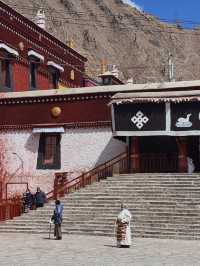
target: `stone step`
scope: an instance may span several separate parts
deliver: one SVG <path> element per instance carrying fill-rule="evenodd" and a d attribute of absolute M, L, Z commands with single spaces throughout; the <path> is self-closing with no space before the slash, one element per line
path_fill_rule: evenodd
<path fill-rule="evenodd" d="M 158 184 L 162 185 L 175 184 L 175 185 L 180 184 L 180 185 L 185 184 L 193 185 L 194 184 L 199 184 L 200 180 L 200 178 L 196 179 L 180 179 L 182 180 L 176 179 L 140 179 L 118 180 L 107 180 L 105 181 L 92 184 L 91 186 L 89 185 L 84 188 L 85 189 L 87 190 L 90 187 L 101 187 L 103 188 L 107 186 L 118 186 L 122 185 L 123 186 L 127 186 L 129 183 L 131 186 L 138 185 L 146 185 L 146 184 L 150 185 L 154 185 Z"/>
<path fill-rule="evenodd" d="M 176 236 L 180 235 L 184 237 L 185 236 L 192 236 L 196 238 L 200 236 L 199 231 L 199 229 L 195 230 L 195 229 L 188 230 L 190 229 L 184 229 L 180 230 L 174 229 L 167 229 L 169 230 L 158 228 L 151 228 L 144 230 L 144 228 L 139 229 L 135 228 L 134 233 L 133 231 L 134 236 L 139 236 L 139 237 L 143 236 L 145 237 L 148 235 L 154 235 L 155 237 L 159 235 L 160 238 L 160 235 L 172 235 Z M 75 233 L 84 232 L 88 234 L 88 235 L 92 234 L 96 234 L 99 233 L 103 235 L 112 236 L 114 237 L 114 232 L 113 228 L 103 228 L 105 229 L 99 228 L 75 228 L 71 227 L 67 228 L 65 227 L 63 228 L 62 229 L 63 233 Z M 49 227 L 43 228 L 35 228 L 29 227 L 31 228 L 17 228 L 19 229 L 13 228 L 2 228 L 2 230 L 0 230 L 0 232 L 15 232 L 26 233 L 24 232 L 33 233 L 44 233 L 48 234 L 49 230 Z"/>
<path fill-rule="evenodd" d="M 135 232 L 134 235 L 134 237 L 140 237 L 140 238 L 144 237 L 147 238 L 158 238 L 158 235 L 160 239 L 174 239 L 193 240 L 198 240 L 200 239 L 200 235 L 199 234 L 193 235 L 194 234 L 190 234 L 184 235 L 186 234 L 168 233 L 170 232 L 164 233 L 153 233 L 149 232 L 145 233 L 141 232 Z M 91 235 L 102 236 L 113 237 L 114 242 L 115 240 L 115 238 L 112 233 L 97 231 L 88 232 L 86 231 L 74 231 L 70 230 L 72 231 L 64 231 L 63 234 L 83 235 Z M 27 231 L 21 230 L 18 231 L 14 230 L 5 230 L 1 232 L 4 233 L 8 233 L 6 232 L 13 233 L 21 233 L 38 234 L 43 235 L 47 237 L 49 237 L 49 231 L 43 231 L 45 230 L 37 231 L 31 230 Z M 51 233 L 51 238 L 53 238 L 53 233 Z M 133 242 L 134 240 L 134 238 L 133 237 Z"/>
<path fill-rule="evenodd" d="M 199 202 L 199 196 L 198 194 L 194 195 L 191 195 L 191 193 L 180 195 L 174 195 L 176 194 L 170 195 L 164 194 L 164 192 L 156 195 L 151 194 L 140 194 L 138 193 L 134 195 L 127 194 L 125 195 L 120 193 L 120 194 L 117 198 L 114 196 L 110 196 L 109 199 L 106 195 L 102 196 L 96 196 L 96 197 L 92 199 L 89 197 L 79 197 L 81 198 L 75 197 L 73 202 L 73 199 L 64 199 L 66 200 L 61 199 L 61 201 L 63 204 L 67 204 L 70 202 L 80 203 L 83 202 L 88 202 L 90 203 L 98 201 L 106 202 L 115 203 L 120 205 L 121 202 L 126 200 L 129 201 L 136 202 L 140 200 L 159 201 L 162 197 L 162 199 L 171 201 L 189 200 L 198 200 Z"/>
<path fill-rule="evenodd" d="M 133 217 L 133 221 L 135 222 L 150 221 L 155 222 L 159 221 L 162 222 L 177 221 L 189 223 L 200 222 L 200 214 L 197 218 L 197 216 L 192 217 L 187 215 L 188 216 L 182 216 L 178 215 L 174 216 L 166 216 L 168 217 L 153 215 L 155 214 L 149 215 L 148 213 L 146 214 L 141 214 Z M 16 217 L 15 219 L 6 221 L 7 224 L 8 223 L 14 223 L 23 222 L 28 223 L 39 222 L 45 222 L 49 221 L 50 216 L 36 216 L 34 217 Z M 116 220 L 116 216 L 105 216 L 105 217 L 99 214 L 95 215 L 97 216 L 92 217 L 88 217 L 88 221 L 92 220 L 93 221 L 99 221 L 102 223 L 106 223 L 112 221 L 112 222 Z M 74 222 L 78 222 L 82 223 L 84 221 L 74 218 L 78 218 L 82 216 L 75 216 L 73 217 L 64 215 L 63 218 L 64 221 Z M 0 224 L 5 223 L 5 222 L 1 222 Z"/>
<path fill-rule="evenodd" d="M 122 199 L 121 197 L 116 200 L 117 199 L 111 199 L 107 200 L 106 198 L 98 198 L 91 200 L 84 200 L 86 199 L 78 200 L 71 200 L 63 201 L 61 198 L 61 200 L 65 207 L 69 206 L 74 203 L 75 205 L 82 204 L 86 204 L 96 206 L 94 205 L 99 203 L 97 202 L 101 202 L 102 205 L 118 206 L 119 207 L 122 201 L 123 200 L 128 206 L 129 202 L 131 204 L 142 203 L 143 201 L 145 205 L 146 204 L 149 202 L 161 202 L 161 199 L 158 197 L 148 197 L 144 196 L 146 197 L 133 197 L 129 198 L 127 197 Z M 178 197 L 177 195 L 177 198 L 173 197 L 163 197 L 163 201 L 166 200 L 173 203 L 177 204 L 181 202 L 183 202 L 183 204 L 191 203 L 199 203 L 200 201 L 200 200 L 197 196 L 192 198 L 186 197 Z M 54 207 L 54 205 L 53 205 L 45 207 L 48 208 L 53 209 Z"/>
<path fill-rule="evenodd" d="M 156 215 L 154 214 L 145 214 L 147 215 L 140 214 L 142 215 L 138 215 L 136 219 L 135 217 L 135 221 L 139 221 L 141 222 L 145 221 L 149 221 L 150 218 L 152 222 L 155 221 L 160 220 L 160 222 L 183 221 L 187 223 L 191 223 L 195 221 L 195 222 L 199 223 L 200 219 L 200 215 L 185 215 L 179 214 L 181 215 L 165 214 L 161 215 L 161 214 Z M 70 216 L 72 217 L 64 216 L 63 219 L 65 220 L 77 222 L 75 221 L 91 221 L 89 220 L 95 221 L 99 221 L 101 217 L 100 215 L 92 216 L 94 215 L 89 216 L 91 215 L 78 215 L 74 216 Z M 24 220 L 28 223 L 31 223 L 35 221 L 39 221 L 42 220 L 48 222 L 51 216 L 42 216 L 40 217 L 36 217 L 34 220 L 34 217 L 31 221 L 29 220 Z M 116 220 L 116 216 L 109 216 L 102 220 L 104 221 L 114 221 Z M 20 221 L 24 221 L 22 218 L 21 220 L 17 220 Z M 2 224 L 5 222 L 1 222 L 0 224 Z M 15 220 L 12 222 L 15 223 Z"/>
<path fill-rule="evenodd" d="M 135 207 L 143 205 L 148 206 L 166 206 L 177 206 L 181 205 L 186 206 L 191 204 L 198 205 L 200 204 L 200 199 L 187 198 L 185 199 L 178 199 L 175 201 L 174 199 L 168 198 L 169 199 L 163 198 L 162 200 L 158 199 L 146 199 L 148 200 L 141 198 L 134 199 L 130 198 L 132 199 L 126 199 L 126 204 L 130 203 L 132 207 Z M 78 202 L 74 201 L 76 202 L 71 201 L 65 202 L 62 201 L 64 205 L 64 209 L 77 208 L 98 208 L 111 208 L 119 210 L 121 201 L 115 201 L 109 200 L 107 201 L 102 199 L 102 200 L 97 199 L 95 200 L 89 201 L 85 200 Z M 53 210 L 55 206 L 46 206 L 45 209 L 49 210 Z M 42 211 L 38 209 L 37 212 L 38 212 Z"/>
<path fill-rule="evenodd" d="M 176 218 L 180 217 L 184 218 L 185 217 L 194 217 L 199 218 L 200 216 L 200 214 L 199 213 L 191 212 L 181 212 L 181 211 L 176 213 L 176 212 L 163 211 L 157 212 L 149 211 L 143 212 L 139 211 L 135 213 L 135 216 L 140 217 L 148 217 L 148 216 L 152 218 L 153 217 L 167 217 L 171 218 L 172 217 Z M 117 214 L 117 212 L 115 213 L 110 214 L 108 213 L 107 215 L 103 214 L 93 213 L 85 213 L 79 214 L 79 213 L 71 215 L 64 214 L 64 216 L 63 217 L 67 219 L 69 217 L 71 217 L 71 220 L 77 220 L 85 218 L 96 219 L 100 217 L 101 216 L 107 216 L 107 218 L 115 218 Z M 50 214 L 44 215 L 44 214 L 42 215 L 38 215 L 37 217 L 43 218 L 47 220 L 48 219 L 49 221 L 49 217 L 53 216 Z M 34 217 L 31 218 L 34 219 Z"/>
<path fill-rule="evenodd" d="M 151 190 L 129 191 L 120 191 L 120 190 L 117 192 L 113 191 L 109 193 L 109 191 L 105 191 L 104 193 L 99 193 L 96 191 L 97 192 L 87 193 L 81 194 L 80 196 L 76 195 L 74 195 L 74 199 L 78 198 L 79 200 L 82 199 L 90 199 L 95 198 L 106 197 L 106 199 L 120 199 L 121 196 L 129 197 L 133 197 L 139 194 L 142 196 L 158 196 L 156 197 L 163 196 L 175 196 L 173 197 L 177 196 L 175 195 L 184 197 L 184 195 L 188 195 L 188 194 L 192 196 L 198 196 L 200 192 L 199 193 L 200 190 L 188 190 L 190 189 L 181 191 L 171 190 L 173 191 L 161 190 L 157 191 Z M 166 193 L 165 194 L 165 195 L 162 194 Z"/>
<path fill-rule="evenodd" d="M 106 186 L 105 187 L 102 191 L 101 189 L 100 192 L 103 191 L 110 190 L 111 187 L 112 189 L 112 191 L 117 192 L 121 189 L 123 190 L 124 189 L 129 190 L 127 191 L 134 189 L 141 191 L 151 190 L 155 191 L 164 189 L 168 188 L 170 190 L 178 191 L 183 190 L 194 191 L 198 191 L 200 190 L 199 186 L 185 186 L 173 185 L 169 186 L 159 185 L 153 185 L 151 186 L 147 184 L 148 185 L 142 186 L 136 186 L 132 185 L 126 186 Z M 75 193 L 78 194 L 94 194 L 91 192 L 97 192 L 99 188 L 91 187 L 91 189 L 85 190 L 80 191 L 80 193 Z"/>
<path fill-rule="evenodd" d="M 170 225 L 167 227 L 163 225 L 156 224 L 156 225 L 151 224 L 141 225 L 137 224 L 139 225 L 131 226 L 131 229 L 133 233 L 137 231 L 145 232 L 181 232 L 184 234 L 191 233 L 195 234 L 199 232 L 200 228 L 200 225 L 196 226 L 188 226 L 184 225 L 182 226 L 178 225 L 178 227 L 175 225 Z M 92 231 L 113 232 L 113 234 L 115 230 L 113 225 L 105 225 L 105 226 L 93 224 L 81 224 L 77 225 L 63 225 L 62 228 L 63 231 L 73 230 L 82 231 L 88 231 L 88 232 Z M 0 227 L 0 231 L 7 229 L 14 230 L 36 230 L 34 231 L 43 230 L 49 230 L 49 224 L 45 224 L 41 225 L 32 225 L 20 226 L 8 225 L 2 226 Z"/>
<path fill-rule="evenodd" d="M 200 206 L 199 204 L 187 205 L 189 204 L 184 204 L 180 202 L 176 204 L 167 204 L 169 205 L 161 204 L 152 204 L 148 203 L 140 204 L 132 204 L 129 208 L 129 210 L 135 213 L 139 210 L 145 212 L 151 210 L 156 211 L 156 212 L 164 210 L 179 211 L 191 212 L 200 210 Z M 76 206 L 72 207 L 68 207 L 64 208 L 64 213 L 73 213 L 82 212 L 80 213 L 100 211 L 102 215 L 102 213 L 115 213 L 120 211 L 120 210 L 119 206 L 113 207 L 115 206 L 106 206 L 108 207 L 100 206 L 84 206 L 82 207 Z M 24 215 L 33 215 L 48 214 L 53 212 L 53 208 L 44 208 L 43 210 L 36 212 L 31 212 Z"/>
<path fill-rule="evenodd" d="M 153 228 L 160 228 L 168 230 L 168 229 L 183 230 L 191 229 L 199 230 L 200 228 L 200 224 L 192 223 L 194 224 L 178 223 L 167 223 L 169 224 L 159 222 L 159 221 L 152 223 L 150 220 L 149 222 L 143 223 L 137 223 L 135 222 L 131 228 L 133 229 L 133 233 L 136 230 L 140 229 L 146 231 L 147 229 L 149 230 Z M 102 230 L 106 228 L 110 228 L 112 230 L 114 227 L 114 223 L 100 223 L 96 221 L 90 221 L 92 222 L 87 222 L 85 223 L 81 222 L 77 223 L 67 222 L 63 222 L 62 228 L 72 228 L 70 227 L 79 228 L 97 228 L 95 229 L 101 228 Z M 7 223 L 3 225 L 0 224 L 0 230 L 7 228 L 13 229 L 14 227 L 17 231 L 20 228 L 31 228 L 36 230 L 38 228 L 45 228 L 49 227 L 49 225 L 46 220 L 45 222 L 41 223 L 36 223 L 28 224 L 24 223 L 8 224 Z"/>
<path fill-rule="evenodd" d="M 92 188 L 103 188 L 110 187 L 115 186 L 113 187 L 118 187 L 123 186 L 121 187 L 126 187 L 129 185 L 135 187 L 140 187 L 144 185 L 145 187 L 148 186 L 159 186 L 157 185 L 164 186 L 170 186 L 174 185 L 176 186 L 180 184 L 180 186 L 198 186 L 200 182 L 200 180 L 195 180 L 179 181 L 164 181 L 164 179 L 161 183 L 161 181 L 148 181 L 144 180 L 138 181 L 131 181 L 133 180 L 125 182 L 119 182 L 101 183 L 96 184 L 91 186 Z M 90 186 L 88 186 L 83 189 L 88 191 Z"/>
<path fill-rule="evenodd" d="M 189 209 L 187 210 L 183 208 L 175 209 L 159 209 L 155 208 L 155 209 L 146 208 L 142 210 L 143 209 L 137 208 L 139 209 L 130 209 L 132 212 L 134 219 L 140 216 L 146 216 L 150 215 L 152 218 L 153 214 L 154 216 L 161 215 L 161 216 L 168 215 L 180 216 L 184 216 L 188 217 L 188 215 L 193 215 L 196 217 L 200 216 L 199 208 L 197 209 Z M 83 217 L 89 215 L 93 217 L 102 217 L 106 219 L 106 218 L 111 217 L 116 217 L 116 215 L 120 212 L 118 211 L 106 212 L 95 210 L 85 211 L 81 211 L 83 212 L 76 210 L 78 211 L 70 212 L 66 212 L 66 210 L 63 214 L 64 217 L 71 217 L 74 219 L 77 217 Z M 38 215 L 32 214 L 24 216 L 25 215 L 23 215 L 17 218 L 17 217 L 14 219 L 32 219 L 37 218 L 48 217 L 52 216 L 52 212 L 45 212 L 47 211 L 40 213 L 36 214 Z"/>
<path fill-rule="evenodd" d="M 163 202 L 152 202 L 144 201 L 143 204 L 141 200 L 139 201 L 133 203 L 135 204 L 131 204 L 131 202 L 126 201 L 126 205 L 128 206 L 131 205 L 133 209 L 139 207 L 140 209 L 142 205 L 143 206 L 146 208 L 148 207 L 167 208 L 179 208 L 181 204 L 181 206 L 187 206 L 187 208 L 195 208 L 199 206 L 200 206 L 200 201 L 189 201 L 167 202 L 169 203 Z M 79 205 L 80 204 L 74 204 L 72 203 L 64 206 L 65 211 L 76 209 L 80 208 L 80 210 L 87 208 L 88 209 L 107 209 L 120 210 L 119 205 L 120 207 L 120 204 L 112 205 L 110 203 L 104 204 L 83 203 Z M 49 211 L 53 211 L 53 207 L 46 207 L 45 210 Z"/>
<path fill-rule="evenodd" d="M 159 224 L 164 226 L 165 227 L 177 225 L 182 226 L 191 226 L 191 227 L 195 226 L 200 227 L 200 216 L 198 220 L 196 220 L 196 219 L 192 221 L 191 219 L 186 220 L 180 219 L 182 220 L 171 219 L 170 221 L 166 219 L 159 219 L 159 217 L 154 217 L 154 219 L 151 219 L 147 217 L 147 219 L 134 219 L 134 222 L 132 222 L 133 226 L 138 226 L 138 225 L 142 226 L 149 225 L 153 226 Z M 84 225 L 90 224 L 104 226 L 111 225 L 113 226 L 116 220 L 117 219 L 101 219 L 103 220 L 97 219 L 89 219 L 86 221 L 80 221 L 82 220 L 77 221 L 65 219 L 63 221 L 63 225 L 67 225 L 76 224 Z M 20 226 L 26 226 L 35 225 L 40 226 L 45 224 L 46 225 L 48 224 L 48 220 L 35 220 L 23 221 L 25 220 L 14 221 L 10 220 L 3 223 L 0 223 L 0 226 L 10 225 L 15 226 L 13 225 Z"/>

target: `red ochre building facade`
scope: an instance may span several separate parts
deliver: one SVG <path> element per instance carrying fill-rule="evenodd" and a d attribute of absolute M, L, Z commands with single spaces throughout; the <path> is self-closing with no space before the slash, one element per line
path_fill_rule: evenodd
<path fill-rule="evenodd" d="M 152 91 L 152 93 L 162 91 L 199 89 L 200 81 L 157 84 L 125 84 L 108 72 L 101 76 L 103 86 L 98 86 L 94 81 L 84 77 L 86 59 L 75 51 L 58 40 L 45 31 L 4 4 L 0 1 L 0 13 L 1 17 L 0 28 L 0 132 L 0 172 L 1 176 L 0 185 L 9 182 L 28 182 L 32 192 L 39 186 L 46 192 L 51 190 L 54 182 L 55 172 L 68 172 L 70 179 L 99 165 L 128 150 L 130 158 L 130 168 L 136 172 L 141 172 L 141 146 L 139 142 L 144 140 L 133 133 L 131 136 L 127 135 L 113 137 L 111 122 L 112 118 L 109 103 L 114 95 L 119 92 L 133 92 Z M 187 171 L 187 154 L 183 138 L 179 138 L 177 151 L 179 160 L 179 170 L 183 172 Z M 14 184 L 14 188 L 8 187 L 13 191 L 26 188 Z"/>
<path fill-rule="evenodd" d="M 15 183 L 28 182 L 29 186 L 33 192 L 38 185 L 46 192 L 50 191 L 53 187 L 55 171 L 68 172 L 72 178 L 112 158 L 125 150 L 125 144 L 112 138 L 111 119 L 108 103 L 115 92 L 102 86 L 94 87 L 99 83 L 84 76 L 86 59 L 78 53 L 0 1 L 0 114 L 0 186 L 2 182 L 5 189 L 5 183 Z M 111 74 L 103 76 L 101 84 L 122 84 L 122 82 Z M 21 189 L 23 193 L 25 187 L 16 184 L 9 186 L 9 190 L 15 191 Z M 121 86 L 118 86 L 117 91 L 121 91 Z"/>
<path fill-rule="evenodd" d="M 33 90 L 37 89 L 41 90 L 56 89 L 60 87 L 84 87 L 84 78 L 85 62 L 88 60 L 38 26 L 0 1 L 0 75 L 1 91 L 7 92 L 10 91 L 14 92 L 21 91 Z"/>

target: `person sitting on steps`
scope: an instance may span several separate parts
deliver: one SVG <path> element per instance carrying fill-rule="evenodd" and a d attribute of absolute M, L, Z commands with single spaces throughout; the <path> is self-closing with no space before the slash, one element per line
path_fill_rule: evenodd
<path fill-rule="evenodd" d="M 41 187 L 37 187 L 37 191 L 35 195 L 35 202 L 36 208 L 43 207 L 46 202 L 46 194 L 39 188 Z"/>

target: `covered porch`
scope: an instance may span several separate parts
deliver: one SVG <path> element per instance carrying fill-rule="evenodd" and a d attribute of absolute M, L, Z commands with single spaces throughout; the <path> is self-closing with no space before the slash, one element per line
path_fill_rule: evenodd
<path fill-rule="evenodd" d="M 126 137 L 127 146 L 129 157 L 129 164 L 130 172 L 141 173 L 191 173 L 200 171 L 200 125 L 200 92 L 197 90 L 189 90 L 185 91 L 175 91 L 119 93 L 114 96 L 111 102 L 113 135 L 116 137 Z"/>
<path fill-rule="evenodd" d="M 199 136 L 178 137 L 158 136 L 154 137 L 128 137 L 131 139 L 129 141 L 130 145 L 128 148 L 129 151 L 130 169 L 131 172 L 149 173 L 173 173 L 196 172 L 200 172 L 200 163 L 199 140 Z"/>

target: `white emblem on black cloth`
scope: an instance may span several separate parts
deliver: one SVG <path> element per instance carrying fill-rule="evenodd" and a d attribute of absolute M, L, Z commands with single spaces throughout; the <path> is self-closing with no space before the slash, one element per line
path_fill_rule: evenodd
<path fill-rule="evenodd" d="M 135 116 L 132 117 L 131 120 L 136 126 L 138 129 L 142 129 L 145 124 L 149 121 L 149 118 L 146 116 L 140 111 L 138 111 Z"/>
<path fill-rule="evenodd" d="M 183 128 L 187 128 L 192 127 L 192 121 L 191 123 L 190 118 L 192 114 L 190 113 L 189 115 L 188 113 L 186 117 L 182 117 L 178 118 L 177 122 L 176 123 L 176 127 L 181 128 L 181 127 Z"/>

